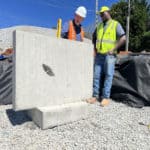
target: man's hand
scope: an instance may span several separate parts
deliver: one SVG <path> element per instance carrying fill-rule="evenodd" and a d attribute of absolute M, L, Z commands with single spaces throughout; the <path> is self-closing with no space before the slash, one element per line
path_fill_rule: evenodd
<path fill-rule="evenodd" d="M 13 53 L 13 48 L 7 48 L 3 53 L 2 51 L 2 55 L 9 55 Z"/>
<path fill-rule="evenodd" d="M 112 49 L 107 53 L 111 55 L 114 54 L 114 49 Z"/>

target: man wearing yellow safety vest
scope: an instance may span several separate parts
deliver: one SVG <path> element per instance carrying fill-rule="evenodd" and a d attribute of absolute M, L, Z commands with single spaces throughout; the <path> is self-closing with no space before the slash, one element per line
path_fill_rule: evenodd
<path fill-rule="evenodd" d="M 85 7 L 81 6 L 77 8 L 75 12 L 75 16 L 73 20 L 69 20 L 71 21 L 65 23 L 62 29 L 61 37 L 67 39 L 81 41 L 83 41 L 84 37 L 84 33 L 81 23 L 84 19 L 86 17 L 87 11 Z"/>
<path fill-rule="evenodd" d="M 87 100 L 88 103 L 93 103 L 100 99 L 101 97 L 101 106 L 105 106 L 109 104 L 110 100 L 110 95 L 112 84 L 113 77 L 114 73 L 115 63 L 116 60 L 115 55 L 117 53 L 117 49 L 124 44 L 126 40 L 125 33 L 122 27 L 119 22 L 112 19 L 110 14 L 110 10 L 107 6 L 103 6 L 98 13 L 100 16 L 102 20 L 102 22 L 98 24 L 98 25 L 94 33 L 93 34 L 94 54 L 95 58 L 94 71 L 93 90 L 93 97 Z M 101 82 L 101 78 L 104 74 L 104 82 L 102 86 Z M 100 89 L 102 89 L 102 93 L 100 93 Z"/>

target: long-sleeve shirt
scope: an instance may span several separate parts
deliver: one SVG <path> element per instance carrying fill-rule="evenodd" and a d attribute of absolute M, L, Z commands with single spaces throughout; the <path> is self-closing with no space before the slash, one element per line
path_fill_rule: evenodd
<path fill-rule="evenodd" d="M 61 37 L 67 39 L 68 37 L 69 24 L 69 20 L 68 22 L 65 22 L 62 29 Z M 80 35 L 81 31 L 81 26 L 83 25 L 76 25 L 73 19 L 73 23 L 76 34 L 76 39 L 77 41 L 81 41 L 81 33 Z"/>

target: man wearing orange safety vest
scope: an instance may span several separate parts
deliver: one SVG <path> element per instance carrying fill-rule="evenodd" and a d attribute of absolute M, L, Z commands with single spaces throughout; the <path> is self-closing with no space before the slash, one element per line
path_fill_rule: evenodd
<path fill-rule="evenodd" d="M 81 23 L 84 19 L 86 17 L 87 11 L 85 7 L 81 6 L 77 8 L 75 12 L 75 16 L 73 20 L 69 20 L 71 21 L 65 23 L 62 29 L 61 37 L 66 39 L 79 41 L 83 41 L 84 37 L 84 33 Z"/>

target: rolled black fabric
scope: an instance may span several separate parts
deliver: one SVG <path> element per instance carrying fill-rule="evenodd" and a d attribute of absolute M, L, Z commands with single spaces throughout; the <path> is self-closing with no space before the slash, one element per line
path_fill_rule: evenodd
<path fill-rule="evenodd" d="M 140 108 L 144 106 L 150 106 L 150 55 L 143 54 L 135 56 L 130 55 L 125 57 L 123 57 L 117 60 L 114 78 L 112 87 L 111 98 L 114 100 L 125 103 L 126 104 L 133 107 L 137 107 Z"/>
<path fill-rule="evenodd" d="M 12 102 L 12 67 L 13 65 L 12 58 L 8 58 L 6 59 L 0 60 L 0 104 L 11 104 Z"/>

